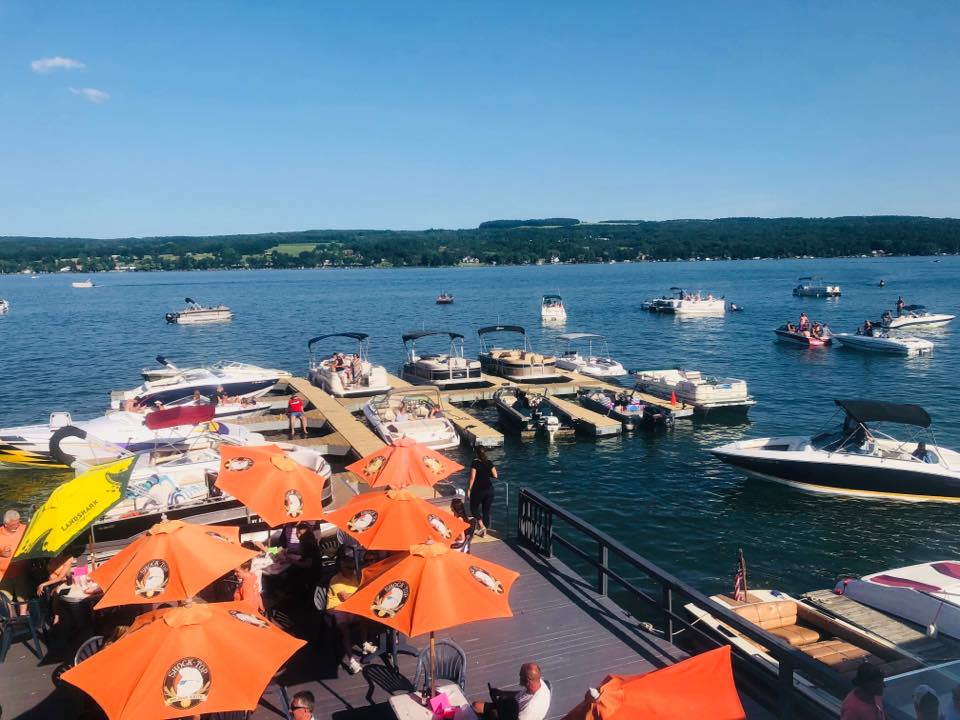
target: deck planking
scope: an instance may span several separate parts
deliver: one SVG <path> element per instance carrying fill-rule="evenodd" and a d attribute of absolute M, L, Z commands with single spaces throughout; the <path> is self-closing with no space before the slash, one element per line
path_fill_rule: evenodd
<path fill-rule="evenodd" d="M 306 398 L 308 402 L 326 418 L 328 424 L 345 439 L 360 458 L 382 449 L 386 445 L 377 435 L 356 418 L 335 398 L 309 382 L 306 378 L 294 377 L 288 379 L 289 386 Z"/>
<path fill-rule="evenodd" d="M 573 402 L 553 396 L 546 396 L 546 402 L 551 405 L 559 415 L 568 418 L 577 430 L 599 437 L 615 435 L 622 433 L 622 423 L 618 420 L 607 417 Z"/>

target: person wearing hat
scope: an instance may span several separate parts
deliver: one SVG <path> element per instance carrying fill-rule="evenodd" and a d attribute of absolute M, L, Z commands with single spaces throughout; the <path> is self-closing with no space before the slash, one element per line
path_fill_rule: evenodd
<path fill-rule="evenodd" d="M 913 701 L 917 720 L 942 720 L 939 697 L 935 690 L 926 684 L 921 684 L 916 687 L 913 693 Z"/>
<path fill-rule="evenodd" d="M 883 707 L 884 676 L 881 670 L 875 666 L 865 662 L 858 667 L 853 682 L 854 687 L 844 700 L 841 706 L 840 720 L 884 720 L 886 716 Z"/>

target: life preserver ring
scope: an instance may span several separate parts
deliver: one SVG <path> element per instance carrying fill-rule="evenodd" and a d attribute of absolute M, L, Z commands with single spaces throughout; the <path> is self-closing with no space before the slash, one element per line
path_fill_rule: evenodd
<path fill-rule="evenodd" d="M 71 425 L 67 425 L 56 430 L 49 440 L 49 449 L 51 457 L 58 462 L 68 467 L 76 460 L 75 456 L 68 454 L 60 447 L 60 443 L 65 439 L 70 437 L 74 437 L 84 440 L 87 436 L 87 432 L 81 428 Z"/>

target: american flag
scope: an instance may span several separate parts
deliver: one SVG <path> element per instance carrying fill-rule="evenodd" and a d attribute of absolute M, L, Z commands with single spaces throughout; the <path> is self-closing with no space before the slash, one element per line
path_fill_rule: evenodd
<path fill-rule="evenodd" d="M 746 565 L 742 549 L 738 549 L 738 559 L 734 581 L 734 600 L 741 602 L 746 602 L 747 596 Z"/>

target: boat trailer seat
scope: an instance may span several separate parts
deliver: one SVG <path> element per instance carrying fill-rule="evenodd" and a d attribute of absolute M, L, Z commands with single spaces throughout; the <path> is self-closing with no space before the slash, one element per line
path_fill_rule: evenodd
<path fill-rule="evenodd" d="M 803 626 L 797 625 L 797 608 L 795 602 L 788 600 L 760 602 L 731 608 L 733 612 L 764 629 L 795 647 L 801 647 L 819 642 L 821 636 L 817 630 Z"/>

